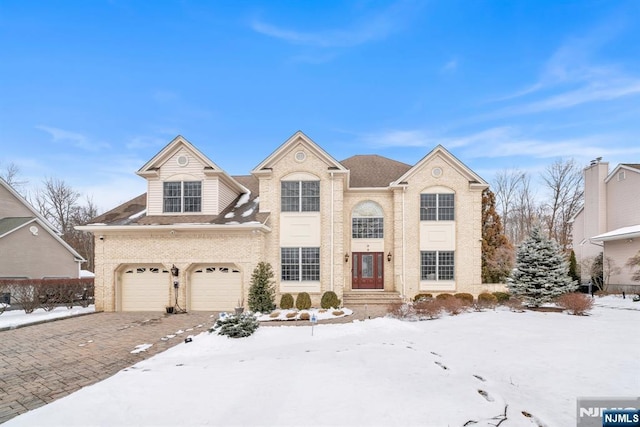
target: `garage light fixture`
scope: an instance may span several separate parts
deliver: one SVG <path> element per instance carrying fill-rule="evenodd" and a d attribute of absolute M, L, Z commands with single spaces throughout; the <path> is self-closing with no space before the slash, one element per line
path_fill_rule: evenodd
<path fill-rule="evenodd" d="M 178 277 L 179 273 L 179 269 L 174 265 L 172 265 L 171 272 L 172 276 L 177 277 Z"/>

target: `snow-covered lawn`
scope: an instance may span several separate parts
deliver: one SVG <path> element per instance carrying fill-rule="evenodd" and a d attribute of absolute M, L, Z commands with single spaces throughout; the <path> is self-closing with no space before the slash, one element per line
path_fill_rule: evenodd
<path fill-rule="evenodd" d="M 496 425 L 506 409 L 507 420 L 500 426 L 575 426 L 577 396 L 640 396 L 640 335 L 636 332 L 640 319 L 640 304 L 617 297 L 606 297 L 599 300 L 590 316 L 581 317 L 558 313 L 532 312 L 516 313 L 505 310 L 474 312 L 430 321 L 408 322 L 384 318 L 342 324 L 316 325 L 313 337 L 309 326 L 261 327 L 249 338 L 235 339 L 204 333 L 161 354 L 141 362 L 104 381 L 7 422 L 6 426 L 64 425 L 69 426 L 102 425 L 210 425 L 285 426 L 334 425 L 461 426 L 473 419 L 480 426 Z"/>
<path fill-rule="evenodd" d="M 11 310 L 5 311 L 0 316 L 0 329 L 11 328 L 57 319 L 76 316 L 78 315 L 95 312 L 95 305 L 90 305 L 86 307 L 75 306 L 71 309 L 64 307 L 58 307 L 48 312 L 41 308 L 34 310 L 34 312 L 27 314 L 22 310 Z"/>

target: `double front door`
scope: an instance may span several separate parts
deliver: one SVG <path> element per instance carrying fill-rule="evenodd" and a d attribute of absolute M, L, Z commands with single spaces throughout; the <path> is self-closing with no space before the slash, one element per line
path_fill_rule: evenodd
<path fill-rule="evenodd" d="M 384 265 L 383 260 L 384 256 L 384 252 L 352 252 L 352 289 L 384 289 Z"/>

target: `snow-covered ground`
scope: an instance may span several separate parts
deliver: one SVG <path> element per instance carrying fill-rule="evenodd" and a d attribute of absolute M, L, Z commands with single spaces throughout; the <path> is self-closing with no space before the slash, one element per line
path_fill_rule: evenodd
<path fill-rule="evenodd" d="M 640 396 L 640 335 L 636 332 L 640 319 L 640 303 L 612 296 L 599 299 L 590 316 L 571 316 L 563 313 L 494 311 L 474 312 L 430 321 L 408 322 L 384 318 L 342 324 L 316 325 L 312 336 L 310 327 L 261 327 L 253 336 L 238 340 L 207 333 L 195 336 L 192 343 L 184 343 L 69 396 L 8 421 L 5 426 L 63 425 L 68 426 L 103 425 L 236 425 L 267 426 L 334 425 L 461 426 L 473 419 L 473 426 L 496 425 L 506 411 L 507 419 L 500 426 L 571 426 L 576 424 L 576 397 Z"/>
<path fill-rule="evenodd" d="M 0 315 L 0 329 L 11 328 L 57 319 L 76 316 L 87 313 L 92 313 L 96 310 L 94 305 L 90 305 L 86 307 L 75 306 L 71 309 L 64 307 L 58 307 L 48 312 L 41 308 L 34 310 L 34 312 L 27 314 L 22 310 L 8 310 Z"/>

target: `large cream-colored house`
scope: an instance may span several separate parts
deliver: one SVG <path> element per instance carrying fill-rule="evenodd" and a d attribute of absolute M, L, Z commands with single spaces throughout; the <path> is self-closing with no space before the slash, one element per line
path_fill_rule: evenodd
<path fill-rule="evenodd" d="M 161 310 L 176 303 L 185 310 L 230 310 L 247 297 L 252 271 L 261 260 L 273 265 L 277 294 L 309 292 L 315 305 L 325 291 L 334 290 L 345 304 L 393 302 L 424 292 L 481 292 L 481 194 L 488 184 L 440 145 L 412 166 L 376 155 L 358 155 L 339 162 L 302 132 L 297 132 L 252 170 L 250 176 L 231 176 L 179 135 L 136 173 L 148 182 L 148 192 L 96 218 L 94 223 L 80 228 L 96 235 L 95 262 L 96 309 L 107 311 Z"/>
<path fill-rule="evenodd" d="M 597 159 L 584 169 L 584 206 L 573 219 L 573 248 L 579 263 L 587 266 L 589 260 L 603 252 L 605 259 L 613 262 L 604 268 L 612 273 L 609 279 L 610 287 L 630 291 L 640 292 L 640 283 L 631 281 L 632 270 L 625 266 L 628 259 L 640 251 L 640 164 L 619 164 L 613 171 L 609 172 L 609 163 Z M 583 267 L 583 281 L 589 281 L 589 272 Z"/>

